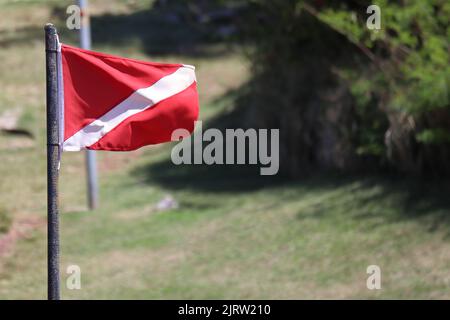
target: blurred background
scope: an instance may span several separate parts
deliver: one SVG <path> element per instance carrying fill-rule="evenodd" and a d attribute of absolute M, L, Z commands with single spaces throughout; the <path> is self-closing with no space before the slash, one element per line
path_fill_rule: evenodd
<path fill-rule="evenodd" d="M 289 0 L 285 1 L 245 0 L 89 0 L 93 50 L 144 60 L 194 64 L 197 68 L 202 126 L 220 128 L 280 128 L 280 173 L 276 176 L 259 176 L 259 166 L 174 166 L 170 159 L 171 144 L 147 147 L 130 153 L 98 152 L 100 199 L 97 211 L 87 210 L 84 153 L 64 153 L 60 175 L 62 297 L 66 299 L 188 299 L 450 298 L 450 172 L 449 37 L 450 2 L 443 0 L 362 1 Z M 78 47 L 78 31 L 66 28 L 67 7 L 75 1 L 47 0 L 0 0 L 0 299 L 42 299 L 46 297 L 46 162 L 45 139 L 45 63 L 43 26 L 50 21 L 58 27 L 61 41 Z M 66 268 L 73 263 L 81 268 L 81 290 L 66 289 Z M 368 265 L 380 266 L 382 290 L 369 290 L 366 286 Z M 381 8 L 381 30 L 367 28 L 367 7 L 373 3 Z"/>

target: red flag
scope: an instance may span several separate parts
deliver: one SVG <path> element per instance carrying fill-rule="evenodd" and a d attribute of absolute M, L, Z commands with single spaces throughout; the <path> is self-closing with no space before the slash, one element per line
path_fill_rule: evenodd
<path fill-rule="evenodd" d="M 83 149 L 121 151 L 129 151 L 148 145 L 170 141 L 172 132 L 177 129 L 182 128 L 192 132 L 194 128 L 194 122 L 198 116 L 198 98 L 194 67 L 180 64 L 152 63 L 84 50 L 63 44 L 61 48 L 62 60 L 62 73 L 64 92 L 64 139 L 63 150 L 68 151 L 76 151 Z"/>

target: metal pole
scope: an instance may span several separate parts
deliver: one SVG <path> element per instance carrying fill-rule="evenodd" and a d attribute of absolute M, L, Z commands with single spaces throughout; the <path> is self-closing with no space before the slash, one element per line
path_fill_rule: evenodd
<path fill-rule="evenodd" d="M 91 48 L 91 40 L 89 11 L 88 10 L 88 1 L 86 0 L 78 0 L 78 5 L 80 8 L 81 19 L 80 32 L 80 44 L 81 48 L 90 50 Z"/>
<path fill-rule="evenodd" d="M 46 24 L 45 29 L 46 61 L 47 111 L 47 205 L 48 215 L 47 219 L 48 227 L 48 300 L 59 300 L 60 296 L 59 271 L 59 225 L 58 202 L 58 187 L 59 145 L 58 101 L 57 74 L 57 29 L 51 24 Z"/>
<path fill-rule="evenodd" d="M 87 191 L 88 203 L 89 209 L 92 210 L 96 208 L 98 204 L 98 183 L 96 161 L 96 153 L 92 150 L 86 150 L 86 158 L 87 180 Z M 89 18 L 88 5 L 88 0 L 78 0 L 78 4 L 80 8 L 81 17 L 80 36 L 80 44 L 81 48 L 91 50 L 91 38 Z"/>

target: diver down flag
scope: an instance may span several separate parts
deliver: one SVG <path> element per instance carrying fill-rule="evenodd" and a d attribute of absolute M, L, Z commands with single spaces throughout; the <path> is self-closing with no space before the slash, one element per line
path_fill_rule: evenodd
<path fill-rule="evenodd" d="M 146 145 L 171 141 L 172 132 L 177 129 L 185 129 L 192 133 L 198 114 L 198 98 L 194 66 L 187 65 L 145 62 L 81 49 L 62 44 L 60 49 L 63 95 L 61 120 L 63 124 L 63 151 L 78 151 L 82 149 L 120 151 L 134 150 Z"/>

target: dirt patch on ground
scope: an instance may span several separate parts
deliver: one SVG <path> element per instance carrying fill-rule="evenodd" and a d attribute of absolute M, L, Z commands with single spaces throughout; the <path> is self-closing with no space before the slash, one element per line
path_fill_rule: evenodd
<path fill-rule="evenodd" d="M 20 239 L 28 237 L 32 231 L 40 227 L 43 227 L 46 223 L 44 219 L 40 218 L 32 217 L 34 218 L 28 218 L 20 219 L 14 222 L 7 233 L 0 236 L 0 258 L 7 256 L 12 253 L 15 243 Z M 0 269 L 2 267 L 0 262 Z"/>
<path fill-rule="evenodd" d="M 18 110 L 8 110 L 1 114 L 0 117 L 0 130 L 9 130 L 13 129 L 17 127 L 18 120 L 20 115 Z"/>

